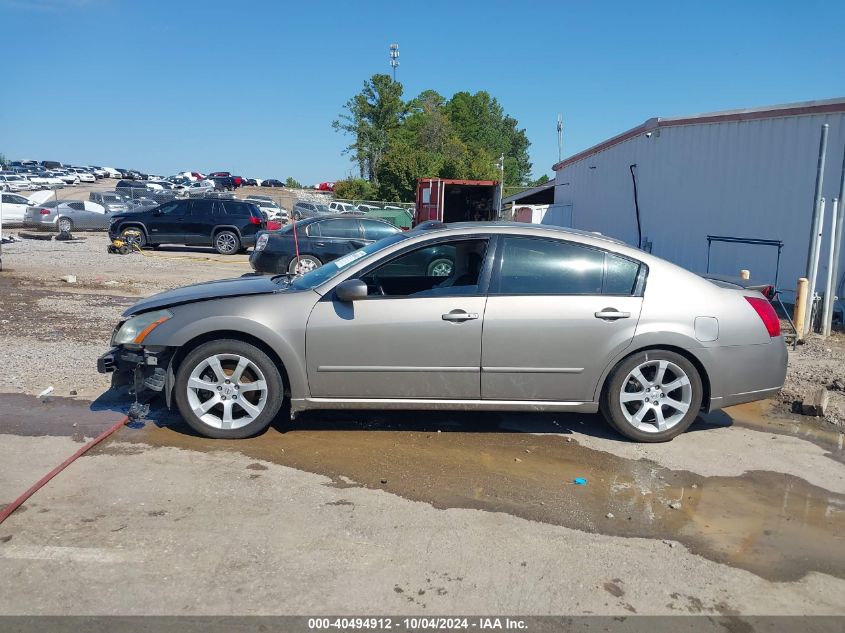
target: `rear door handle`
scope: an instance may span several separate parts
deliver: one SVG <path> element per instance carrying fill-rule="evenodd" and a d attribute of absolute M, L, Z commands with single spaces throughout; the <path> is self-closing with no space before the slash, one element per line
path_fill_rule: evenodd
<path fill-rule="evenodd" d="M 630 313 L 618 311 L 612 308 L 606 308 L 602 310 L 595 312 L 594 315 L 597 318 L 605 320 L 614 320 L 626 318 L 630 318 Z"/>
<path fill-rule="evenodd" d="M 442 315 L 442 320 L 446 321 L 455 322 L 461 322 L 478 319 L 479 315 L 478 313 L 468 313 L 461 310 L 456 310 Z"/>

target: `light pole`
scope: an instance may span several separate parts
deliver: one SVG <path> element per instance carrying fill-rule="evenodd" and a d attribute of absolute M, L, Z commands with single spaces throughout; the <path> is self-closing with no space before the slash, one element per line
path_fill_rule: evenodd
<path fill-rule="evenodd" d="M 393 82 L 397 81 L 396 80 L 396 69 L 399 65 L 399 45 L 396 43 L 392 43 L 389 48 L 390 54 L 390 65 L 392 69 L 392 74 Z"/>

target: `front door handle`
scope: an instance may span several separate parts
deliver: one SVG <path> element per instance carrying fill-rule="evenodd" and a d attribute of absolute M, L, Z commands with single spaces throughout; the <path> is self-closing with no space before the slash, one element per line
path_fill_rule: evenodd
<path fill-rule="evenodd" d="M 446 321 L 455 322 L 461 322 L 478 319 L 479 315 L 478 313 L 468 313 L 462 310 L 454 310 L 450 312 L 442 315 L 442 320 Z"/>
<path fill-rule="evenodd" d="M 325 247 L 325 242 L 315 242 L 315 246 L 321 247 Z"/>
<path fill-rule="evenodd" d="M 594 315 L 595 317 L 600 319 L 613 321 L 618 319 L 629 318 L 631 313 L 618 311 L 613 308 L 606 308 L 602 310 L 595 312 Z"/>

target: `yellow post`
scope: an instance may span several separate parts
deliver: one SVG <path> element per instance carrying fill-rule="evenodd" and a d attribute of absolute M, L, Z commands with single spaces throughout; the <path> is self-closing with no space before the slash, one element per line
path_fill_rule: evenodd
<path fill-rule="evenodd" d="M 749 280 L 750 278 L 750 271 L 746 269 L 742 269 L 741 271 L 740 269 L 740 278 L 744 280 Z"/>
<path fill-rule="evenodd" d="M 795 304 L 793 314 L 793 320 L 797 333 L 798 340 L 803 340 L 805 335 L 805 323 L 806 307 L 808 296 L 808 288 L 809 282 L 807 278 L 799 278 L 797 287 Z"/>

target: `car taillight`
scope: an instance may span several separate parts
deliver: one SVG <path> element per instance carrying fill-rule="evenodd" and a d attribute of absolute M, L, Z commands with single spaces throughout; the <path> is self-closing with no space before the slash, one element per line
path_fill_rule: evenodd
<path fill-rule="evenodd" d="M 254 216 L 251 216 L 250 219 L 250 223 L 256 225 L 261 225 L 261 220 L 258 218 Z"/>
<path fill-rule="evenodd" d="M 780 321 L 771 304 L 768 300 L 756 297 L 750 297 L 746 296 L 745 299 L 754 309 L 764 324 L 771 338 L 776 337 L 781 335 Z"/>
<path fill-rule="evenodd" d="M 281 223 L 277 221 L 273 220 L 268 220 L 267 223 L 267 230 L 277 230 L 281 228 Z"/>
<path fill-rule="evenodd" d="M 52 212 L 51 211 L 50 209 L 42 208 L 40 211 L 40 215 L 48 215 Z"/>

